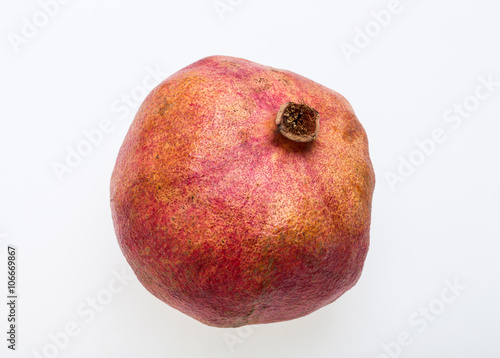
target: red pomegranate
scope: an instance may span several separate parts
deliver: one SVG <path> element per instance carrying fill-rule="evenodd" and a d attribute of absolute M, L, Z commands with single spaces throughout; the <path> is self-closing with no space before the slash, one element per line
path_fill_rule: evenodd
<path fill-rule="evenodd" d="M 288 320 L 306 315 L 334 301 L 358 282 L 368 249 L 372 194 L 374 189 L 375 179 L 369 156 L 367 137 L 347 100 L 337 93 L 313 81 L 291 72 L 265 66 L 239 58 L 213 56 L 197 61 L 169 77 L 152 91 L 141 106 L 120 149 L 111 180 L 111 206 L 114 225 L 120 247 L 140 282 L 155 296 L 169 305 L 208 325 L 220 327 L 231 327 Z"/>

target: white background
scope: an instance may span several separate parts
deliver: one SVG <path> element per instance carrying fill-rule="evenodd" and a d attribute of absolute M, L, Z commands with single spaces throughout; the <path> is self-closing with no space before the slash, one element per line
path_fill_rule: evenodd
<path fill-rule="evenodd" d="M 159 1 L 147 0 L 72 1 L 44 10 L 38 1 L 1 1 L 0 15 L 0 241 L 0 357 L 37 357 L 35 351 L 46 357 L 147 357 L 151 358 L 226 357 L 483 357 L 499 357 L 500 309 L 499 149 L 500 121 L 500 6 L 493 0 L 402 1 L 383 26 L 378 24 L 391 6 L 389 0 L 337 1 L 306 1 L 220 0 L 231 9 L 219 14 L 212 0 Z M 237 330 L 210 328 L 160 302 L 146 291 L 131 274 L 115 239 L 109 207 L 109 181 L 116 155 L 139 104 L 136 100 L 144 93 L 141 83 L 154 84 L 148 72 L 157 70 L 162 79 L 200 58 L 215 54 L 235 56 L 299 73 L 341 93 L 350 101 L 367 132 L 377 181 L 373 205 L 371 246 L 363 274 L 357 286 L 334 303 L 306 317 L 292 321 Z M 18 252 L 18 351 L 7 350 L 6 246 L 16 245 Z M 86 141 L 83 131 L 97 130 L 103 121 L 112 127 L 60 181 L 53 168 L 55 162 L 66 165 L 66 154 Z M 428 144 L 435 131 L 441 131 L 440 143 Z M 401 180 L 391 186 L 386 176 L 399 175 Z M 497 82 L 487 91 L 480 80 Z M 359 45 L 355 53 L 347 55 L 343 49 Z M 428 143 L 426 155 L 415 141 Z M 413 171 L 401 162 L 413 160 Z M 458 285 L 454 294 L 446 285 Z M 69 327 L 72 337 L 60 333 Z M 453 112 L 462 105 L 462 114 Z"/>

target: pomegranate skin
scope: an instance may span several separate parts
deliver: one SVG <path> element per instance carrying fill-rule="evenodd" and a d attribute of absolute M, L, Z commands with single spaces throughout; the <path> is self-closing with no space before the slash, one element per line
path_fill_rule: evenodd
<path fill-rule="evenodd" d="M 191 64 L 166 79 L 151 92 L 140 107 L 119 152 L 111 180 L 111 211 L 119 246 L 138 279 L 154 296 L 182 312 L 210 326 L 229 327 L 284 321 L 304 316 L 332 302 L 355 285 L 360 276 L 368 249 L 372 199 L 375 177 L 369 155 L 367 137 L 350 104 L 340 94 L 302 76 L 242 59 L 222 56 L 211 56 Z M 319 133 L 315 139 L 305 143 L 292 141 L 277 131 L 276 117 L 281 104 L 291 102 L 307 104 L 319 113 Z"/>

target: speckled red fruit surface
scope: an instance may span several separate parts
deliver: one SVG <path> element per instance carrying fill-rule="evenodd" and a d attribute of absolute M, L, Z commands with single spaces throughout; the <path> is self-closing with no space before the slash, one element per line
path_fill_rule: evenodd
<path fill-rule="evenodd" d="M 212 56 L 198 61 L 173 74 L 152 91 L 141 106 L 120 149 L 111 180 L 111 206 L 114 225 L 120 247 L 140 282 L 155 296 L 169 305 L 208 325 L 220 327 L 236 327 L 244 325 L 284 321 L 304 316 L 334 301 L 358 282 L 368 249 L 372 197 L 375 179 L 369 156 L 367 137 L 350 104 L 338 93 L 300 75 L 232 57 Z M 282 105 L 288 102 L 307 105 L 319 114 L 319 132 L 313 141 L 299 142 L 288 139 L 277 130 L 276 116 Z"/>

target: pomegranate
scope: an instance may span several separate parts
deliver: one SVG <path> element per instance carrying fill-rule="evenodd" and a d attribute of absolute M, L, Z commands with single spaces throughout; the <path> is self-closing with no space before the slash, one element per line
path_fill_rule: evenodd
<path fill-rule="evenodd" d="M 355 285 L 360 276 L 368 249 L 372 197 L 375 179 L 369 155 L 367 137 L 350 104 L 339 94 L 311 80 L 291 72 L 232 57 L 212 56 L 200 60 L 180 70 L 165 80 L 150 93 L 139 109 L 119 152 L 111 180 L 111 210 L 116 234 L 121 250 L 139 280 L 149 292 L 172 307 L 208 325 L 220 327 L 232 327 L 289 320 L 304 316 L 332 302 Z"/>

